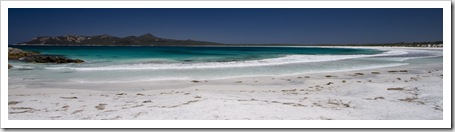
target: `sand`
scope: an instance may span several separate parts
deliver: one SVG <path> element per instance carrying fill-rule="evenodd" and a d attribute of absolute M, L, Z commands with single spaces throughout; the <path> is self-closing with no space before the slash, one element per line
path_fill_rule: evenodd
<path fill-rule="evenodd" d="M 443 120 L 443 64 L 437 64 L 413 66 L 412 65 L 354 71 L 284 76 L 275 76 L 251 77 L 210 80 L 186 80 L 99 84 L 78 85 L 71 87 L 41 88 L 29 88 L 16 84 L 10 84 L 8 102 L 8 120 L 195 120 L 201 119 L 206 120 Z"/>
<path fill-rule="evenodd" d="M 8 84 L 8 120 L 15 120 L 443 120 L 443 67 L 442 63 L 436 64 L 409 65 L 365 70 L 281 76 L 265 76 L 222 79 L 196 80 L 168 80 L 141 82 L 104 83 L 87 83 L 70 85 L 57 83 L 50 85 L 36 85 Z"/>

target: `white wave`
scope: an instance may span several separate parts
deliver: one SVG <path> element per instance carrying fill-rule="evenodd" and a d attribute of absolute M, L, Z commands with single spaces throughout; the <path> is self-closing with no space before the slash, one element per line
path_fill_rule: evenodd
<path fill-rule="evenodd" d="M 415 59 L 421 59 L 428 58 L 439 57 L 441 56 L 425 56 L 421 57 L 409 57 L 394 59 L 390 59 L 392 60 L 399 61 L 403 61 Z"/>
<path fill-rule="evenodd" d="M 264 66 L 268 66 L 290 64 L 316 62 L 334 61 L 357 58 L 371 57 L 386 56 L 407 54 L 408 52 L 401 50 L 391 50 L 380 54 L 368 55 L 290 55 L 282 57 L 277 58 L 273 58 L 258 60 L 241 61 L 225 62 L 214 62 L 192 63 L 179 63 L 157 64 L 143 64 L 139 63 L 133 64 L 123 64 L 107 66 L 91 67 L 48 67 L 45 69 L 58 70 L 66 70 L 89 71 L 102 71 L 125 70 L 152 70 L 187 69 L 196 69 L 219 68 L 228 68 L 245 67 Z"/>
<path fill-rule="evenodd" d="M 31 69 L 29 70 L 34 69 L 34 67 L 28 66 L 14 65 L 13 68 L 16 69 Z"/>
<path fill-rule="evenodd" d="M 408 65 L 408 63 L 391 63 L 393 64 L 388 64 L 369 66 L 362 66 L 347 68 L 335 69 L 319 71 L 310 71 L 300 72 L 292 74 L 285 74 L 279 75 L 271 73 L 267 74 L 255 75 L 246 75 L 226 76 L 222 76 L 202 77 L 196 78 L 193 76 L 186 75 L 182 75 L 178 77 L 160 77 L 162 76 L 152 78 L 148 77 L 141 78 L 137 78 L 126 80 L 104 80 L 88 79 L 90 80 L 84 79 L 74 79 L 70 80 L 70 82 L 81 83 L 126 83 L 143 82 L 156 81 L 172 81 L 193 80 L 209 80 L 228 79 L 244 77 L 265 77 L 269 76 L 271 77 L 284 76 L 288 76 L 304 74 L 322 73 L 341 72 L 372 69 L 391 67 L 399 66 Z"/>

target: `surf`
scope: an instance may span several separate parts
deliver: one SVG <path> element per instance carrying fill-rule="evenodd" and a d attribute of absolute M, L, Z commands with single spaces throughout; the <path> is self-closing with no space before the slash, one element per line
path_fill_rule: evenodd
<path fill-rule="evenodd" d="M 390 50 L 392 51 L 387 51 L 380 54 L 366 55 L 288 55 L 281 57 L 275 58 L 271 58 L 256 60 L 237 61 L 223 62 L 207 62 L 185 63 L 180 62 L 176 63 L 146 63 L 142 62 L 134 63 L 120 64 L 105 66 L 78 67 L 58 66 L 48 67 L 45 69 L 54 70 L 65 70 L 88 71 L 105 71 L 128 70 L 174 70 L 197 69 L 202 69 L 225 68 L 237 68 L 248 67 L 269 66 L 273 66 L 290 64 L 307 63 L 322 62 L 331 61 L 335 61 L 348 59 L 363 58 L 367 57 L 394 56 L 407 54 L 408 52 L 400 50 Z"/>

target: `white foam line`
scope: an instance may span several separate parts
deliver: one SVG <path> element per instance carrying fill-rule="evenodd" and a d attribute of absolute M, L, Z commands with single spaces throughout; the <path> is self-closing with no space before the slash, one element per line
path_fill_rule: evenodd
<path fill-rule="evenodd" d="M 376 69 L 383 68 L 400 66 L 409 65 L 409 63 L 397 63 L 393 64 L 387 64 L 379 66 L 371 66 L 359 68 L 357 67 L 358 68 L 341 69 L 343 70 L 337 69 L 321 71 L 303 72 L 296 73 L 292 74 L 274 75 L 253 75 L 239 76 L 235 76 L 223 77 L 212 79 L 203 79 L 206 80 L 212 80 L 225 79 L 229 79 L 243 77 L 278 77 L 293 76 L 305 74 L 325 73 L 342 72 L 356 71 L 363 70 Z"/>
<path fill-rule="evenodd" d="M 162 78 L 164 77 L 155 78 L 149 79 L 151 78 L 143 79 L 137 79 L 129 81 L 118 81 L 120 80 L 112 81 L 100 81 L 80 80 L 72 80 L 72 82 L 81 83 L 95 84 L 98 83 L 129 83 L 140 82 L 161 81 L 173 81 L 194 80 L 215 80 L 230 79 L 234 78 L 251 77 L 269 77 L 290 76 L 306 74 L 323 73 L 341 72 L 356 71 L 361 70 L 376 69 L 390 67 L 394 67 L 399 66 L 408 65 L 408 63 L 396 63 L 394 64 L 388 64 L 377 66 L 379 65 L 373 66 L 369 66 L 358 68 L 352 68 L 339 70 L 333 69 L 335 70 L 322 71 L 302 72 L 292 74 L 274 75 L 241 75 L 237 76 L 219 77 L 196 78 L 186 77 Z"/>
<path fill-rule="evenodd" d="M 124 70 L 165 70 L 197 69 L 220 68 L 252 67 L 257 66 L 266 66 L 279 65 L 300 63 L 332 61 L 350 59 L 357 58 L 372 57 L 383 56 L 398 55 L 407 54 L 408 52 L 401 50 L 391 50 L 380 54 L 370 55 L 290 55 L 278 58 L 274 58 L 258 60 L 245 61 L 223 62 L 216 62 L 194 63 L 182 63 L 160 64 L 126 64 L 109 66 L 99 67 L 49 67 L 45 69 L 58 70 L 66 70 L 89 71 L 101 71 Z"/>
<path fill-rule="evenodd" d="M 441 56 L 427 56 L 423 57 L 412 57 L 404 58 L 397 61 L 402 61 L 416 59 L 421 59 L 428 58 L 439 57 Z"/>

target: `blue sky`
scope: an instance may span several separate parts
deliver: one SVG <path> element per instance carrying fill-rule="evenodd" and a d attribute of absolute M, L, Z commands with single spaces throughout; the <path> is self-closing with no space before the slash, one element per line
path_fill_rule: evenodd
<path fill-rule="evenodd" d="M 338 44 L 361 43 L 379 43 L 425 41 L 437 41 L 443 39 L 443 17 L 442 8 L 420 8 L 416 9 L 404 8 L 367 8 L 363 9 L 345 8 L 267 8 L 262 9 L 236 8 L 213 9 L 183 8 L 178 9 L 166 8 L 160 8 L 132 9 L 128 8 L 108 9 L 94 8 L 90 9 L 66 8 L 56 8 L 52 9 L 40 8 L 10 8 L 8 16 L 9 36 L 9 44 L 24 42 L 38 36 L 55 36 L 71 34 L 80 35 L 96 35 L 107 34 L 120 37 L 150 33 L 158 37 L 176 39 L 188 39 L 237 44 L 270 44 L 274 43 L 299 44 Z"/>

